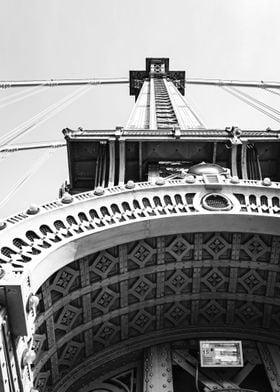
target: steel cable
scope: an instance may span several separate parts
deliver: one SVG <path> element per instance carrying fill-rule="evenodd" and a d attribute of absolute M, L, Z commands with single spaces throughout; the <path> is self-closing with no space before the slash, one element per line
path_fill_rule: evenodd
<path fill-rule="evenodd" d="M 187 100 L 186 96 L 181 95 L 182 100 L 183 100 L 187 107 L 199 123 L 201 127 L 206 129 L 207 127 L 203 117 L 202 119 L 201 116 L 202 118 L 200 111 L 199 111 L 198 110 L 198 106 L 193 97 L 191 97 L 189 91 L 188 93 L 188 98 Z M 178 83 L 181 88 L 183 88 L 182 84 L 180 83 Z M 191 105 L 188 101 L 191 101 L 192 103 Z M 198 111 L 199 113 L 198 115 Z"/>
<path fill-rule="evenodd" d="M 264 90 L 273 94 L 278 95 L 280 96 L 280 93 L 277 91 L 275 91 L 269 88 L 264 88 Z"/>
<path fill-rule="evenodd" d="M 10 191 L 5 197 L 5 198 L 1 200 L 0 204 L 0 208 L 7 204 L 9 201 L 18 190 L 23 186 L 26 181 L 36 173 L 43 164 L 44 163 L 49 159 L 53 152 L 54 152 L 55 148 L 52 148 L 45 152 L 37 162 L 31 169 L 16 182 Z"/>
<path fill-rule="evenodd" d="M 43 123 L 48 120 L 66 107 L 68 106 L 82 95 L 86 93 L 92 86 L 84 86 L 60 100 L 56 103 L 51 105 L 47 108 L 15 128 L 0 138 L 0 146 L 2 147 L 10 143 L 21 136 L 28 133 L 30 130 L 34 129 L 39 125 Z"/>
<path fill-rule="evenodd" d="M 16 103 L 25 99 L 29 97 L 37 94 L 43 91 L 44 90 L 42 86 L 37 87 L 33 88 L 31 92 L 24 91 L 17 93 L 11 95 L 7 97 L 2 97 L 0 100 L 0 109 L 4 108 L 12 104 Z"/>
<path fill-rule="evenodd" d="M 251 100 L 257 104 L 269 110 L 278 115 L 280 115 L 280 111 L 274 108 L 269 105 L 265 104 L 264 102 L 260 101 L 247 93 L 244 92 L 237 88 L 233 87 L 228 87 L 231 89 L 241 95 Z"/>
<path fill-rule="evenodd" d="M 243 97 L 237 93 L 231 90 L 231 88 L 223 86 L 219 86 L 223 89 L 230 94 L 234 96 L 243 102 L 247 104 L 253 108 L 259 111 L 265 115 L 271 118 L 275 121 L 279 123 L 280 123 L 280 118 L 277 117 L 263 109 L 250 101 L 250 100 Z"/>
<path fill-rule="evenodd" d="M 185 102 L 188 108 L 192 113 L 201 126 L 201 128 L 205 128 L 206 129 L 207 127 L 205 122 L 201 115 L 201 114 L 200 110 L 198 115 L 198 106 L 194 100 L 194 98 L 190 96 L 190 94 L 188 91 L 188 98 L 184 97 L 183 99 Z M 191 103 L 188 103 L 188 101 L 191 101 Z"/>

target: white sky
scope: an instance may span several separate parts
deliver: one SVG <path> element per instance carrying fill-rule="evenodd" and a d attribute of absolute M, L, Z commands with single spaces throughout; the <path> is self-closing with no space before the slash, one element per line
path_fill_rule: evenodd
<path fill-rule="evenodd" d="M 45 0 L 1 0 L 0 48 L 1 58 L 0 80 L 108 77 L 128 77 L 129 69 L 145 69 L 145 57 L 170 57 L 170 69 L 186 71 L 189 78 L 210 78 L 252 80 L 269 80 L 280 81 L 280 36 L 279 32 L 280 0 L 274 0 L 115 0 Z M 125 125 L 134 101 L 129 95 L 127 86 L 97 86 L 57 116 L 20 139 L 16 143 L 53 140 L 63 140 L 61 130 L 67 126 L 74 129 L 80 126 L 93 129 L 114 128 L 118 125 Z M 248 107 L 218 88 L 189 86 L 187 91 L 198 112 L 209 127 L 221 127 L 237 125 L 243 128 L 278 128 L 279 124 Z M 37 204 L 57 198 L 59 185 L 68 177 L 66 161 L 66 150 L 57 150 L 41 168 L 0 211 L 0 218 L 25 210 L 32 202 Z M 72 91 L 73 87 L 61 88 L 47 88 L 39 94 L 0 110 L 0 137 L 21 123 Z M 0 161 L 0 201 L 8 194 L 14 185 L 42 155 L 40 151 L 15 153 Z M 273 96 L 263 91 L 253 91 L 260 97 L 278 109 L 280 97 Z M 0 99 L 14 93 L 19 90 L 0 90 Z"/>

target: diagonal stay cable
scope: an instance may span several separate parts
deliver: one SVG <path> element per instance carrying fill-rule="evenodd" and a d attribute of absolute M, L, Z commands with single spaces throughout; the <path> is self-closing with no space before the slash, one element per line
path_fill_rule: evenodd
<path fill-rule="evenodd" d="M 279 123 L 280 123 L 280 118 L 273 115 L 250 101 L 250 100 L 243 97 L 238 94 L 230 89 L 230 88 L 223 86 L 218 86 L 220 87 L 230 94 L 237 98 L 243 102 L 247 104 L 253 108 L 259 111 L 265 115 L 271 118 L 275 121 Z"/>
<path fill-rule="evenodd" d="M 257 99 L 249 94 L 244 92 L 239 89 L 234 87 L 230 87 L 232 90 L 246 98 L 250 99 L 251 100 L 255 103 L 265 108 L 278 115 L 280 115 L 280 111 L 265 103 Z"/>
<path fill-rule="evenodd" d="M 8 101 L 17 97 L 19 97 L 26 94 L 28 90 L 36 91 L 41 89 L 42 85 L 38 86 L 31 88 L 23 88 L 25 89 L 20 91 L 7 95 L 9 96 L 4 96 L 0 98 L 0 103 Z"/>
<path fill-rule="evenodd" d="M 268 88 L 264 88 L 264 90 L 273 94 L 278 95 L 280 96 L 280 93 L 278 91 L 274 91 L 273 89 Z"/>
<path fill-rule="evenodd" d="M 200 112 L 198 115 L 198 110 L 197 108 L 198 106 L 194 100 L 194 98 L 190 96 L 189 91 L 188 94 L 188 100 L 185 96 L 184 99 L 184 100 L 188 108 L 194 116 L 199 123 L 201 127 L 206 129 L 207 127 L 204 120 L 200 117 L 202 117 Z"/>
<path fill-rule="evenodd" d="M 30 119 L 24 122 L 0 138 L 0 147 L 5 146 L 24 134 L 27 134 L 31 129 L 35 129 L 39 125 L 48 120 L 66 107 L 68 106 L 82 95 L 86 93 L 92 86 L 84 86 L 70 94 L 56 103 L 51 105 L 46 109 L 40 112 L 34 116 Z"/>
<path fill-rule="evenodd" d="M 83 87 L 71 93 L 62 99 L 55 103 L 51 105 L 45 109 L 21 124 L 14 129 L 9 132 L 7 133 L 9 134 L 3 135 L 0 139 L 0 143 L 4 140 L 11 136 L 20 132 L 21 135 L 22 131 L 29 130 L 31 126 L 32 127 L 36 125 L 36 123 L 31 123 L 36 120 L 42 118 L 51 112 L 70 101 L 72 102 L 72 98 L 76 96 L 79 92 L 81 90 L 85 90 L 86 88 L 87 87 Z M 27 126 L 26 130 L 24 127 Z"/>
<path fill-rule="evenodd" d="M 0 109 L 4 108 L 8 106 L 21 101 L 27 98 L 35 95 L 44 91 L 46 91 L 42 86 L 38 86 L 40 87 L 37 87 L 28 92 L 29 91 L 24 91 L 20 93 L 22 94 L 14 94 L 11 96 L 0 99 Z M 21 95 L 17 97 L 16 96 L 15 98 L 16 95 Z"/>
<path fill-rule="evenodd" d="M 42 111 L 35 115 L 29 119 L 25 121 L 15 128 L 6 134 L 1 137 L 0 136 L 0 141 L 1 143 L 3 139 L 4 140 L 19 132 L 26 126 L 33 123 L 31 122 L 35 120 L 38 118 L 42 117 L 48 113 L 50 111 L 55 109 L 60 103 L 61 102 L 67 99 L 67 97 L 65 97 L 60 101 L 56 102 L 56 103 L 51 105 Z"/>
<path fill-rule="evenodd" d="M 5 197 L 5 198 L 0 201 L 0 208 L 7 204 L 9 201 L 13 196 L 24 184 L 28 179 L 36 173 L 39 169 L 50 157 L 53 153 L 55 149 L 53 148 L 45 152 L 41 157 L 30 170 L 19 179 L 14 185 L 10 191 Z"/>
<path fill-rule="evenodd" d="M 198 106 L 193 97 L 191 97 L 189 91 L 188 92 L 188 99 L 187 97 L 182 95 L 181 97 L 183 101 L 186 105 L 187 107 L 198 122 L 200 124 L 201 128 L 207 128 L 205 121 L 200 117 L 202 117 L 200 112 L 200 110 L 198 115 Z M 179 83 L 179 85 L 181 88 L 183 87 L 181 83 Z"/>

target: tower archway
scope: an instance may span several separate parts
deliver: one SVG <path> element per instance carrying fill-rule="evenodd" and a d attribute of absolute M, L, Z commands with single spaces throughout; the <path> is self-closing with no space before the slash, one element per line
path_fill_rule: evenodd
<path fill-rule="evenodd" d="M 169 71 L 169 59 L 147 59 L 145 71 L 133 71 L 130 76 L 130 91 L 137 99 L 126 128 L 118 128 L 113 131 L 79 131 L 64 130 L 69 154 L 70 184 L 63 190 L 59 200 L 31 208 L 0 223 L 1 237 L 0 262 L 0 299 L 8 314 L 0 320 L 1 326 L 10 325 L 1 329 L 0 342 L 4 342 L 6 358 L 16 352 L 15 359 L 9 361 L 10 381 L 15 373 L 20 374 L 26 388 L 36 388 L 43 392 L 150 392 L 163 390 L 181 392 L 182 380 L 197 380 L 189 388 L 189 392 L 203 388 L 207 391 L 226 388 L 232 391 L 244 388 L 258 389 L 249 376 L 260 365 L 269 378 L 261 387 L 269 392 L 279 389 L 279 326 L 280 322 L 279 267 L 280 242 L 279 223 L 280 207 L 279 184 L 267 178 L 261 179 L 261 164 L 255 146 L 253 154 L 246 155 L 247 142 L 259 136 L 251 132 L 243 133 L 235 128 L 213 131 L 209 142 L 209 132 L 183 98 L 185 78 L 184 71 Z M 243 340 L 244 368 L 227 370 L 199 369 L 199 340 Z M 269 131 L 265 136 L 274 140 L 275 134 Z"/>

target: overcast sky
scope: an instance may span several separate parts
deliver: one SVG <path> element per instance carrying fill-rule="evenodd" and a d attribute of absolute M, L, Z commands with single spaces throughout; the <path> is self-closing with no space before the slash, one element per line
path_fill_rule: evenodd
<path fill-rule="evenodd" d="M 128 77 L 129 69 L 144 69 L 146 57 L 169 57 L 171 70 L 185 70 L 190 78 L 208 78 L 280 81 L 280 36 L 279 32 L 280 0 L 272 0 L 132 0 L 45 0 L 1 0 L 0 49 L 1 57 L 0 80 L 108 77 Z M 125 125 L 133 104 L 133 98 L 128 96 L 128 86 L 93 86 L 89 92 L 58 115 L 18 140 L 16 144 L 35 141 L 63 140 L 61 130 L 66 126 L 75 129 L 79 126 L 86 128 L 114 128 L 118 125 Z M 269 126 L 277 129 L 279 124 L 246 106 L 217 87 L 203 87 L 189 86 L 186 95 L 208 127 L 223 127 L 236 124 L 242 128 L 264 129 Z M 41 167 L 0 210 L 0 218 L 26 209 L 32 202 L 37 204 L 57 198 L 59 185 L 68 177 L 65 150 L 57 150 Z M 0 109 L 0 137 L 72 91 L 73 87 L 63 88 L 47 88 L 25 100 Z M 42 151 L 12 153 L 0 162 L 0 203 L 13 187 L 43 155 Z M 254 94 L 277 108 L 280 102 L 280 98 L 264 91 L 253 91 Z M 0 108 L 2 99 L 20 90 L 0 90 Z"/>

